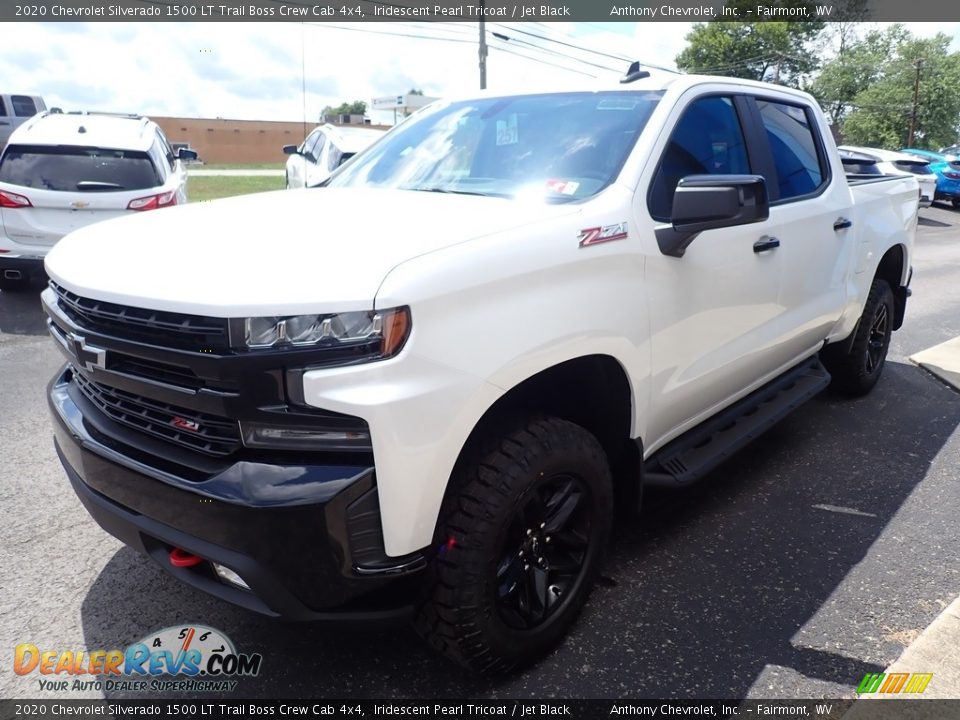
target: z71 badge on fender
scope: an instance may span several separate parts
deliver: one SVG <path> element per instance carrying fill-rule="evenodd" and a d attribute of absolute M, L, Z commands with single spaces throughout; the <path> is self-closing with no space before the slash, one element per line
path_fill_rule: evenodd
<path fill-rule="evenodd" d="M 583 229 L 578 236 L 580 248 L 593 245 L 627 238 L 627 222 L 624 221 L 619 223 L 606 226 Z"/>

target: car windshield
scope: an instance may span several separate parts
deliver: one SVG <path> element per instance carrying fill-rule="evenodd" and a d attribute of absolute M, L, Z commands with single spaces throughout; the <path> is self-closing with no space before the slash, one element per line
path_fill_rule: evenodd
<path fill-rule="evenodd" d="M 614 180 L 663 92 L 612 91 L 546 94 L 437 103 L 399 127 L 332 177 L 328 186 L 368 186 L 408 190 L 513 197 L 533 197 L 555 202 L 577 200 L 592 196 Z"/>
<path fill-rule="evenodd" d="M 83 192 L 96 192 L 145 189 L 162 185 L 162 180 L 146 152 L 124 150 L 67 146 L 30 146 L 21 145 L 7 147 L 0 164 L 0 182 L 27 187 L 56 191 Z"/>

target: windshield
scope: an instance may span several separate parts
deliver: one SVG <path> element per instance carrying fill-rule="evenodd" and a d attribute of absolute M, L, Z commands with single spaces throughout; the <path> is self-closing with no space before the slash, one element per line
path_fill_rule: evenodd
<path fill-rule="evenodd" d="M 568 201 L 591 197 L 613 181 L 663 92 L 614 91 L 532 95 L 442 103 L 424 110 L 333 176 L 328 186 L 365 186 L 510 197 L 541 197 L 549 201 Z"/>

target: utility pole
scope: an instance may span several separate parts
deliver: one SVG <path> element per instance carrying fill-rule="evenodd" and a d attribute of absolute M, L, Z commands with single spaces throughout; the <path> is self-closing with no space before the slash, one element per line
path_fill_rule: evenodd
<path fill-rule="evenodd" d="M 908 147 L 913 147 L 915 134 L 918 105 L 919 83 L 920 85 L 921 71 L 923 60 L 918 58 L 915 62 L 916 71 L 910 127 L 906 145 Z"/>
<path fill-rule="evenodd" d="M 485 0 L 480 0 L 479 6 L 480 10 L 481 18 L 479 22 L 479 58 L 480 80 L 480 90 L 486 89 L 486 63 L 488 51 L 486 42 L 484 13 Z"/>

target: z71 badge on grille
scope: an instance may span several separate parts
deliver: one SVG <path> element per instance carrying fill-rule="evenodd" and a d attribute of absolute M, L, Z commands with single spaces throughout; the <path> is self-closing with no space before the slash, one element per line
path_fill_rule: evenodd
<path fill-rule="evenodd" d="M 580 231 L 579 238 L 579 247 L 583 248 L 592 245 L 623 239 L 627 238 L 627 222 L 624 221 L 619 223 L 611 225 L 584 229 Z"/>
<path fill-rule="evenodd" d="M 179 417 L 174 417 L 170 424 L 179 429 L 181 429 L 195 432 L 199 430 L 200 426 L 198 422 Z"/>

